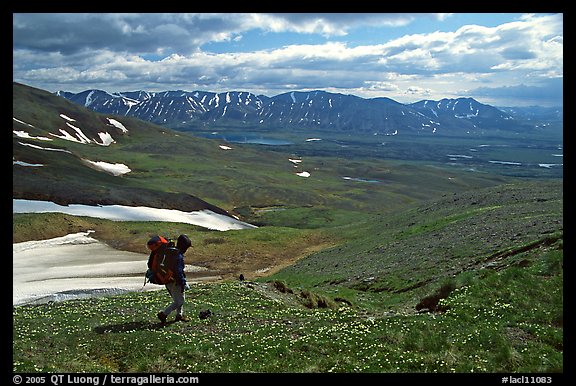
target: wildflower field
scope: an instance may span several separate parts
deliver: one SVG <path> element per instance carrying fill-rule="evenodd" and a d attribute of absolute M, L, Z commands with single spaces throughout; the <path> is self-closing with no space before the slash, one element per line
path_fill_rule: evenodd
<path fill-rule="evenodd" d="M 562 270 L 557 268 L 562 260 L 562 252 L 552 251 L 540 257 L 540 263 L 528 268 L 511 267 L 497 272 L 488 270 L 455 278 L 455 291 L 441 301 L 444 313 L 385 310 L 345 304 L 333 307 L 309 308 L 283 299 L 275 288 L 263 280 L 258 282 L 229 282 L 194 285 L 187 293 L 186 309 L 190 322 L 172 322 L 173 315 L 163 327 L 154 315 L 170 301 L 164 290 L 14 308 L 13 349 L 13 371 L 18 372 L 142 372 L 227 373 L 231 372 L 296 373 L 364 372 L 375 373 L 432 373 L 563 372 Z M 199 310 L 210 309 L 214 314 L 206 319 L 198 318 Z"/>

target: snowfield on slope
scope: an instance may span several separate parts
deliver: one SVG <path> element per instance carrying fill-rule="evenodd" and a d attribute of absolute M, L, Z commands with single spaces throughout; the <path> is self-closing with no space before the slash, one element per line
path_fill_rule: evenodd
<path fill-rule="evenodd" d="M 161 289 L 165 287 L 151 284 L 144 285 L 144 276 L 147 268 L 148 252 L 143 246 L 143 254 L 117 250 L 89 236 L 89 232 L 81 232 L 52 239 L 17 243 L 13 244 L 13 305 L 34 304 L 88 297 L 115 294 L 131 291 Z M 256 228 L 255 226 L 208 210 L 190 212 L 144 207 L 132 207 L 117 205 L 102 206 L 74 205 L 62 206 L 48 201 L 20 200 L 14 199 L 13 204 L 13 213 L 26 213 L 59 212 L 73 215 L 103 218 L 119 221 L 160 221 L 188 223 L 219 231 Z M 186 265 L 185 272 L 198 272 L 206 270 L 206 268 Z M 208 274 L 204 277 L 197 277 L 193 281 L 216 279 Z"/>
<path fill-rule="evenodd" d="M 47 240 L 22 242 L 13 244 L 13 305 L 36 304 L 80 298 L 123 293 L 129 291 L 152 290 L 162 289 L 165 287 L 148 283 L 144 286 L 144 275 L 147 269 L 148 254 L 143 246 L 143 253 L 137 253 L 117 250 L 89 236 L 90 230 Z M 185 272 L 197 272 L 206 271 L 204 267 L 185 265 Z M 189 281 L 191 282 L 214 278 L 207 276 L 197 278 Z"/>

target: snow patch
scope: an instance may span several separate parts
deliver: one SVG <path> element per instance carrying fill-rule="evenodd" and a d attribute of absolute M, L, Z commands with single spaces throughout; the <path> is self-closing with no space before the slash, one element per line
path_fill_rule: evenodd
<path fill-rule="evenodd" d="M 109 173 L 115 176 L 123 175 L 131 171 L 126 165 L 117 163 L 114 164 L 102 161 L 93 161 L 86 159 L 82 159 L 92 165 L 98 169 Z"/>
<path fill-rule="evenodd" d="M 41 150 L 53 151 L 57 151 L 69 153 L 71 154 L 71 152 L 65 149 L 43 147 L 31 144 L 24 143 L 22 142 L 17 142 L 21 145 L 30 147 Z"/>
<path fill-rule="evenodd" d="M 33 127 L 36 127 L 28 123 L 22 121 L 18 119 L 13 117 L 13 121 L 14 120 L 19 123 L 35 128 Z"/>
<path fill-rule="evenodd" d="M 31 139 L 33 139 L 45 141 L 52 141 L 52 139 L 51 138 L 35 136 L 32 136 L 28 133 L 24 131 L 21 131 L 13 130 L 13 133 L 20 138 Z"/>
<path fill-rule="evenodd" d="M 114 221 L 154 221 L 183 223 L 197 225 L 209 229 L 221 231 L 257 228 L 257 226 L 240 221 L 226 215 L 216 213 L 207 209 L 198 211 L 186 212 L 170 209 L 166 209 L 138 206 L 112 205 L 104 205 L 96 206 L 77 204 L 72 204 L 65 206 L 59 205 L 48 201 L 13 199 L 13 213 L 47 213 L 51 212 L 64 213 L 77 216 L 84 216 L 108 219 Z"/>
<path fill-rule="evenodd" d="M 113 143 L 115 143 L 115 141 L 110 134 L 106 132 L 107 133 L 100 132 L 98 134 L 102 142 L 101 144 L 99 143 L 97 144 L 104 146 L 108 146 Z"/>
<path fill-rule="evenodd" d="M 128 131 L 126 127 L 123 124 L 116 120 L 111 118 L 107 118 L 110 124 L 122 130 L 123 133 L 127 133 Z"/>
<path fill-rule="evenodd" d="M 26 162 L 20 161 L 18 161 L 13 158 L 13 165 L 23 166 L 26 167 L 38 167 L 45 166 L 42 164 L 31 164 Z"/>
<path fill-rule="evenodd" d="M 64 119 L 70 122 L 75 122 L 76 120 L 67 116 L 64 114 L 60 114 L 59 116 Z"/>

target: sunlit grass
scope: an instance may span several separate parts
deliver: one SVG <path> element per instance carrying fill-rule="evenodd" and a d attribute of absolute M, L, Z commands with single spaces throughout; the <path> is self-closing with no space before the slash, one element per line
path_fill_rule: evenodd
<path fill-rule="evenodd" d="M 449 308 L 444 314 L 411 312 L 387 314 L 345 306 L 334 309 L 312 309 L 289 305 L 256 289 L 265 283 L 242 284 L 236 281 L 217 284 L 197 284 L 188 292 L 186 308 L 191 321 L 159 327 L 154 315 L 169 301 L 163 290 L 35 306 L 14 307 L 13 371 L 22 372 L 202 372 L 434 372 L 563 372 L 562 329 L 552 323 L 562 311 L 561 273 L 550 277 L 537 277 L 537 267 L 530 270 L 512 268 L 480 278 L 468 279 L 469 285 L 459 287 L 441 302 Z M 214 313 L 213 317 L 201 321 L 197 316 L 198 312 L 208 306 Z M 527 308 L 524 299 L 531 295 L 531 305 Z M 538 297 L 545 293 L 549 295 L 540 301 Z"/>

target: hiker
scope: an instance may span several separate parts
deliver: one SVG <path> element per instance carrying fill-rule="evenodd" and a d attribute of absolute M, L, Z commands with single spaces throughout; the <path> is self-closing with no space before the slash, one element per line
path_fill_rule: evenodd
<path fill-rule="evenodd" d="M 176 311 L 175 321 L 187 321 L 188 319 L 184 316 L 183 307 L 185 300 L 184 291 L 190 288 L 187 283 L 184 268 L 184 255 L 189 247 L 191 246 L 191 242 L 187 235 L 182 234 L 177 238 L 176 247 L 179 251 L 176 263 L 174 280 L 164 285 L 172 298 L 173 302 L 167 306 L 164 310 L 158 313 L 157 316 L 163 324 L 165 322 L 172 311 Z"/>

